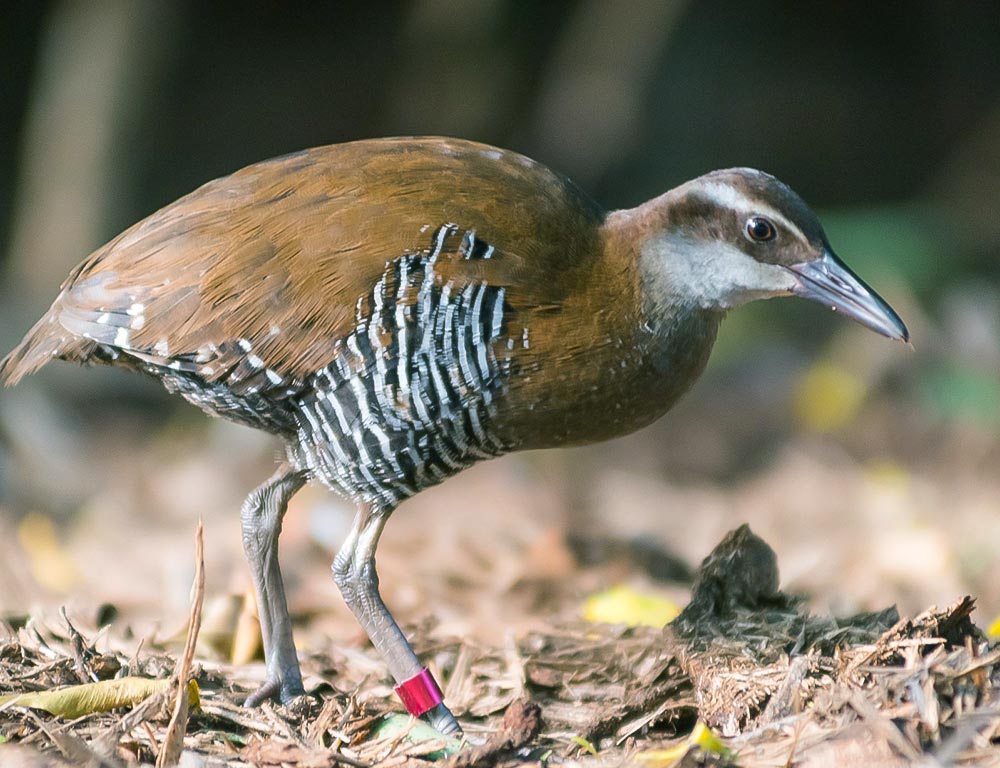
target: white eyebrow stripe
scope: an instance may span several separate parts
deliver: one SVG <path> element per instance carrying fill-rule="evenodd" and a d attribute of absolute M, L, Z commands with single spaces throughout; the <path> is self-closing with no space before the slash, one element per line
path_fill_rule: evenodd
<path fill-rule="evenodd" d="M 740 214 L 747 216 L 758 214 L 765 216 L 793 233 L 808 246 L 809 242 L 799 227 L 794 224 L 774 208 L 760 201 L 753 201 L 743 193 L 731 185 L 717 182 L 707 182 L 697 186 L 696 192 L 702 195 L 720 207 L 728 208 Z"/>

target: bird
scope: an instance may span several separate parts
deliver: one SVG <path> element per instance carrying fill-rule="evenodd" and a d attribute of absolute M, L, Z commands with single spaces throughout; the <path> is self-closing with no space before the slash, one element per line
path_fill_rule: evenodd
<path fill-rule="evenodd" d="M 248 496 L 241 509 L 242 541 L 256 592 L 265 658 L 266 682 L 245 701 L 250 707 L 272 698 L 288 703 L 304 693 L 277 553 L 278 536 L 290 498 L 307 483 L 320 483 L 357 507 L 352 529 L 332 562 L 332 578 L 391 673 L 404 708 L 446 734 L 462 733 L 435 679 L 417 656 L 381 598 L 374 554 L 386 520 L 401 502 L 476 463 L 514 451 L 588 444 L 630 433 L 658 419 L 686 392 L 704 369 L 724 315 L 749 301 L 794 295 L 818 302 L 890 339 L 908 342 L 910 333 L 896 312 L 836 256 L 816 215 L 796 193 L 772 175 L 746 167 L 711 171 L 630 209 L 607 211 L 565 176 L 517 152 L 449 137 L 403 137 L 362 140 L 312 148 L 254 164 L 202 186 L 140 221 L 85 258 L 67 277 L 51 307 L 0 364 L 0 379 L 11 385 L 53 359 L 121 367 L 151 376 L 205 412 L 277 435 L 285 453 L 275 473 Z"/>

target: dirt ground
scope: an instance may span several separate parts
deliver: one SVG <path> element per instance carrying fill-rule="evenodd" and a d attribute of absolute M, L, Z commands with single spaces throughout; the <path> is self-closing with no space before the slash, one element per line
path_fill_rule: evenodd
<path fill-rule="evenodd" d="M 746 525 L 728 534 L 697 570 L 690 603 L 665 629 L 573 622 L 490 643 L 468 638 L 440 637 L 435 626 L 412 627 L 417 649 L 446 680 L 445 696 L 467 730 L 464 742 L 444 738 L 401 715 L 370 649 L 333 645 L 326 654 L 307 653 L 303 664 L 308 694 L 290 705 L 243 709 L 236 704 L 263 678 L 259 667 L 193 660 L 206 590 L 200 545 L 190 627 L 180 662 L 157 642 L 129 642 L 114 629 L 78 628 L 64 612 L 57 621 L 31 615 L 15 628 L 9 624 L 0 646 L 0 688 L 23 694 L 0 700 L 0 765 L 115 765 L 157 761 L 157 765 L 368 766 L 443 764 L 448 766 L 558 764 L 893 766 L 897 765 L 1000 765 L 1000 654 L 970 620 L 972 598 L 901 620 L 894 608 L 840 619 L 810 615 L 799 600 L 780 591 L 776 555 Z M 188 687 L 166 686 L 137 700 L 90 706 L 44 699 L 45 694 L 137 680 L 167 680 L 173 672 L 174 680 L 195 680 L 200 699 L 190 712 Z"/>

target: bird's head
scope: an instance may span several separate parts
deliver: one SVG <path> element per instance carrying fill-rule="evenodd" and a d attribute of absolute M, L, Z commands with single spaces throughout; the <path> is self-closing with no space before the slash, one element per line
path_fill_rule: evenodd
<path fill-rule="evenodd" d="M 749 301 L 793 294 L 816 301 L 891 339 L 909 341 L 906 326 L 890 306 L 835 255 L 816 215 L 794 191 L 771 175 L 752 169 L 737 168 L 712 172 L 691 181 L 640 207 L 646 230 L 640 255 L 643 279 L 648 295 L 669 296 L 669 301 L 721 312 Z"/>

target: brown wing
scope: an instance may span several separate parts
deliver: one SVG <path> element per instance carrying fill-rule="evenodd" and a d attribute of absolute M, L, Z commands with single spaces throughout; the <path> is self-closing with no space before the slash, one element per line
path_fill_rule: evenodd
<path fill-rule="evenodd" d="M 259 389 L 292 387 L 330 362 L 336 342 L 351 333 L 359 306 L 392 262 L 408 254 L 443 251 L 437 279 L 460 286 L 473 280 L 517 287 L 507 294 L 513 312 L 533 312 L 560 305 L 597 254 L 597 227 L 604 213 L 568 181 L 521 155 L 470 142 L 432 138 L 374 140 L 317 148 L 253 165 L 202 187 L 138 223 L 90 256 L 69 276 L 52 308 L 0 366 L 0 378 L 13 382 L 55 357 L 78 361 L 118 359 L 186 371 Z"/>

